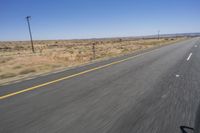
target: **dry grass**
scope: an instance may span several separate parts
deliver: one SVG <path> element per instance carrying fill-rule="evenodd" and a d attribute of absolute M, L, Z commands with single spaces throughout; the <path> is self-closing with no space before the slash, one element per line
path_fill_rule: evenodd
<path fill-rule="evenodd" d="M 28 68 L 26 69 L 25 69 L 19 72 L 19 75 L 27 74 L 31 73 L 36 72 L 36 70 L 32 68 Z"/>
<path fill-rule="evenodd" d="M 14 77 L 16 76 L 16 74 L 7 72 L 7 73 L 2 74 L 0 75 L 0 79 L 2 79 Z"/>
<path fill-rule="evenodd" d="M 108 57 L 113 57 L 119 55 L 126 54 L 143 49 L 149 48 L 174 42 L 178 41 L 184 38 L 180 38 L 176 39 L 164 39 L 156 40 L 158 39 L 124 40 L 119 39 L 109 40 L 79 40 L 67 41 L 63 40 L 49 41 L 34 41 L 36 52 L 34 55 L 31 51 L 30 43 L 25 41 L 24 42 L 20 41 L 16 42 L 0 42 L 0 84 L 16 79 L 16 77 L 22 78 L 24 76 L 43 73 L 53 71 L 57 69 L 60 69 L 72 66 L 75 66 L 89 62 L 93 59 L 92 44 L 95 41 L 96 59 L 100 59 Z"/>

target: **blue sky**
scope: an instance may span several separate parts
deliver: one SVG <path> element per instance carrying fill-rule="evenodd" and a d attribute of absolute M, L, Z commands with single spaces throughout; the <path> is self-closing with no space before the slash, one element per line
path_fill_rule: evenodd
<path fill-rule="evenodd" d="M 162 34 L 173 33 L 200 32 L 200 0 L 0 0 L 0 41 L 11 40 L 28 40 L 29 36 L 25 16 L 29 15 L 32 16 L 31 23 L 33 38 L 38 40 L 57 39 L 69 39 L 90 38 L 113 37 L 129 36 L 148 35 L 156 34 L 157 30 L 160 30 Z"/>

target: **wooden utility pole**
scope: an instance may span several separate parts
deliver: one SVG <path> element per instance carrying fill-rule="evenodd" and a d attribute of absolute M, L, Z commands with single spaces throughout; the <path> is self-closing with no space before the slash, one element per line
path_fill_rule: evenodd
<path fill-rule="evenodd" d="M 30 21 L 31 16 L 27 16 L 26 18 L 27 20 L 28 26 L 30 37 L 31 42 L 32 52 L 35 53 L 35 51 L 33 43 L 31 29 L 30 24 L 29 19 Z"/>

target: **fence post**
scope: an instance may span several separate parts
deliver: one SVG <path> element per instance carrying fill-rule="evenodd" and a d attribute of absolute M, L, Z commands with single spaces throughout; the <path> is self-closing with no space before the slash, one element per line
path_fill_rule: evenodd
<path fill-rule="evenodd" d="M 95 43 L 92 44 L 93 54 L 93 60 L 97 59 L 96 58 L 96 54 L 95 47 Z"/>

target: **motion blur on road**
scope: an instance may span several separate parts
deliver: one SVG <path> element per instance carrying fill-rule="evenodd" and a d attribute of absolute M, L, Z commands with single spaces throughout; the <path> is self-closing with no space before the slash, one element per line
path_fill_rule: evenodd
<path fill-rule="evenodd" d="M 200 0 L 0 0 L 0 133 L 200 133 L 200 16 Z"/>
<path fill-rule="evenodd" d="M 151 50 L 138 53 L 133 55 L 129 55 L 95 63 L 62 72 L 41 77 L 9 85 L 3 86 L 0 89 L 1 98 L 0 103 L 0 132 L 5 133 L 33 133 L 37 132 L 46 133 L 64 132 L 73 133 L 132 133 L 177 133 L 181 131 L 180 126 L 194 127 L 196 113 L 199 103 L 200 87 L 200 38 L 193 38 L 174 44 Z M 38 87 L 36 85 L 55 80 L 62 77 L 70 76 L 75 75 L 65 80 L 57 81 L 54 83 Z M 26 88 L 35 87 L 37 88 L 29 91 L 18 93 Z M 102 68 L 98 66 L 104 66 L 107 64 L 112 64 Z M 1 97 L 10 94 L 12 96 L 5 97 Z"/>

